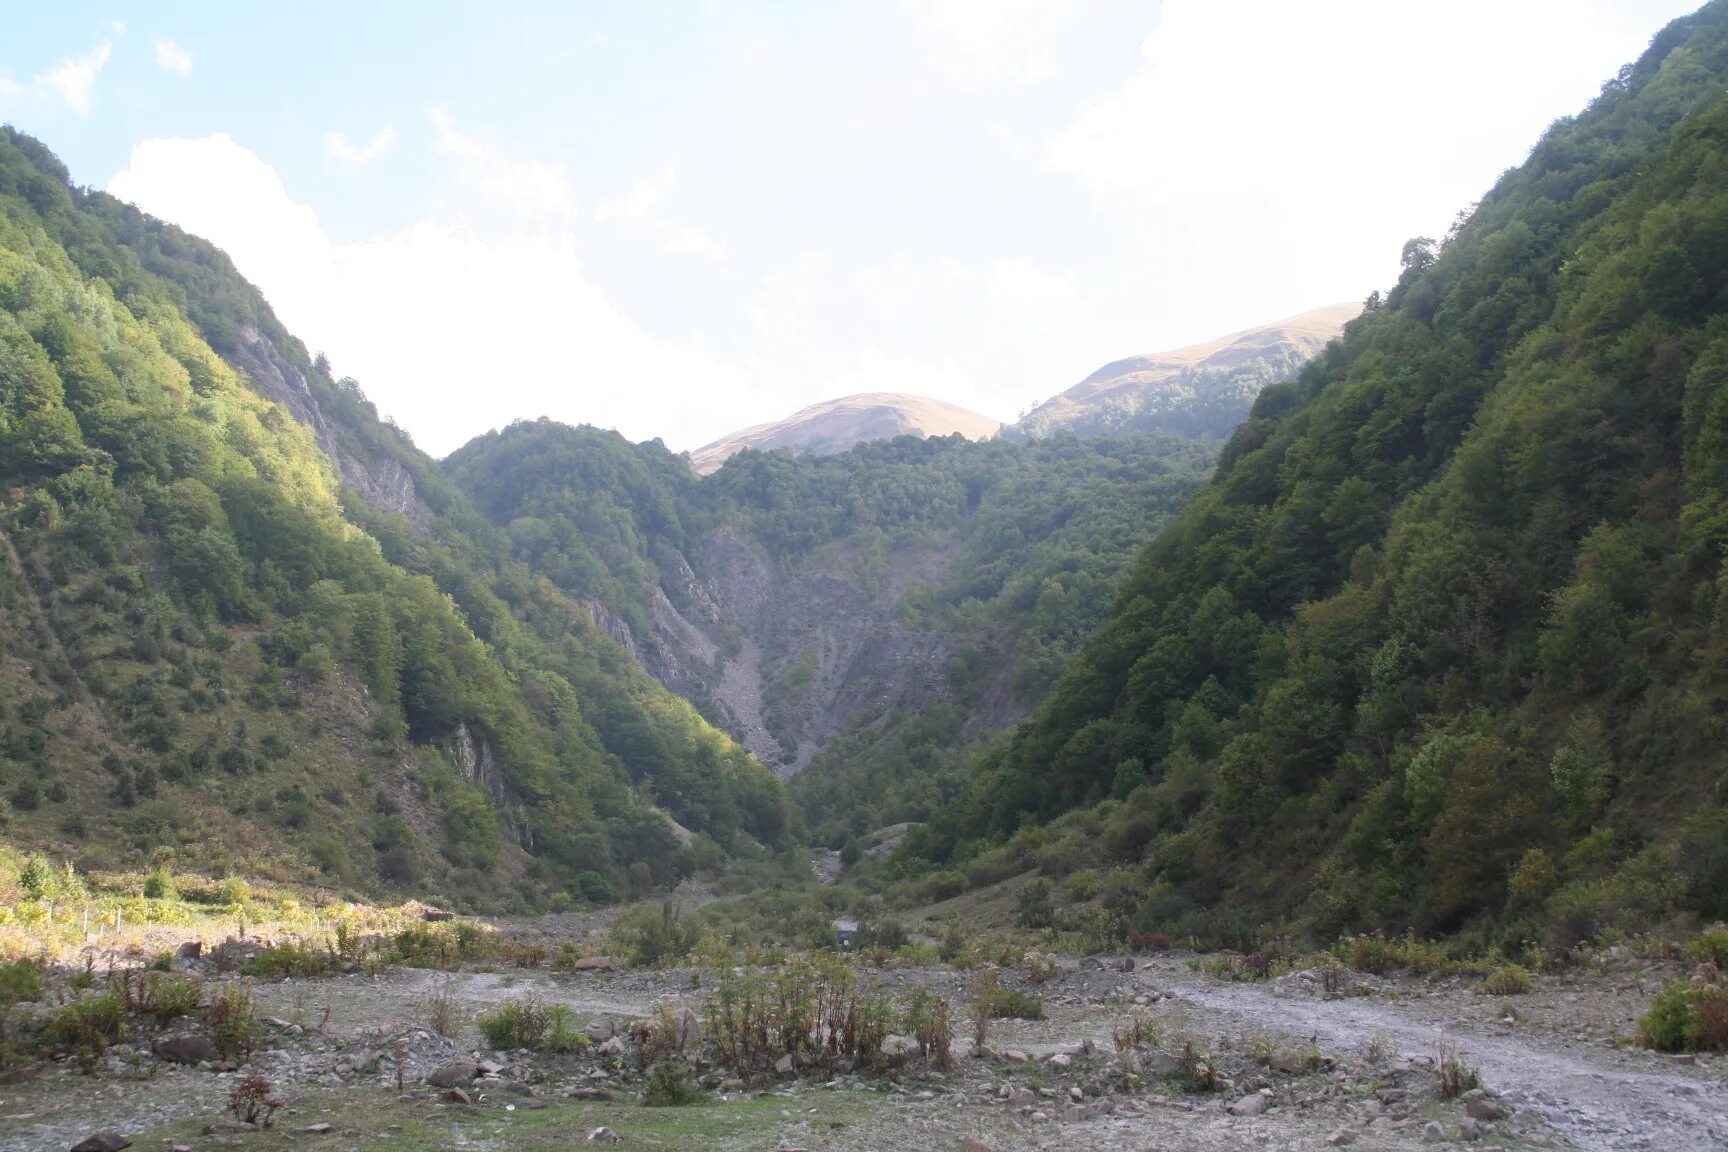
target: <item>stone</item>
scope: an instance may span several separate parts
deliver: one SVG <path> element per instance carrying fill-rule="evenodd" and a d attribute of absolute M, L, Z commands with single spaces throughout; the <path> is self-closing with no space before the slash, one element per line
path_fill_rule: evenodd
<path fill-rule="evenodd" d="M 604 1089 L 590 1088 L 577 1088 L 571 1090 L 568 1094 L 571 1098 L 585 1101 L 608 1102 L 614 1099 L 613 1093 Z M 738 1087 L 742 1087 L 741 1080 Z"/>
<path fill-rule="evenodd" d="M 1010 1063 L 1023 1064 L 1029 1062 L 1029 1057 L 1025 1052 L 1017 1050 L 1009 1050 L 1001 1053 L 1001 1058 Z"/>
<path fill-rule="evenodd" d="M 1464 1109 L 1467 1116 L 1477 1121 L 1495 1121 L 1505 1118 L 1505 1109 L 1499 1103 L 1485 1096 L 1465 1099 Z"/>
<path fill-rule="evenodd" d="M 1069 1090 L 1069 1095 L 1071 1099 L 1077 1103 L 1084 1100 L 1084 1092 L 1079 1086 L 1071 1086 Z"/>
<path fill-rule="evenodd" d="M 72 1147 L 71 1152 L 118 1152 L 131 1146 L 132 1141 L 128 1138 L 112 1131 L 98 1131 Z"/>
<path fill-rule="evenodd" d="M 591 1041 L 598 1043 L 613 1037 L 616 1033 L 616 1027 L 614 1021 L 609 1017 L 601 1017 L 589 1022 L 584 1028 L 584 1032 Z"/>
<path fill-rule="evenodd" d="M 792 1073 L 794 1069 L 794 1061 L 793 1057 L 789 1052 L 781 1056 L 776 1062 L 774 1066 L 775 1072 L 780 1075 L 788 1075 Z"/>
<path fill-rule="evenodd" d="M 1126 973 L 1134 971 L 1136 963 L 1133 957 L 1129 956 L 1124 956 L 1113 963 L 1112 967 L 1117 971 L 1122 973 Z"/>
<path fill-rule="evenodd" d="M 589 1132 L 585 1138 L 589 1142 L 615 1143 L 621 1141 L 619 1135 L 609 1127 L 602 1126 Z"/>
<path fill-rule="evenodd" d="M 1057 1053 L 1050 1056 L 1046 1062 L 1058 1070 L 1066 1070 L 1072 1065 L 1072 1059 L 1067 1053 Z"/>
<path fill-rule="evenodd" d="M 1333 1132 L 1327 1139 L 1328 1144 L 1335 1146 L 1343 1146 L 1354 1142 L 1357 1137 L 1357 1131 L 1348 1127 L 1341 1127 Z"/>
<path fill-rule="evenodd" d="M 1293 1055 L 1285 1053 L 1276 1053 L 1269 1058 L 1267 1062 L 1269 1067 L 1276 1071 L 1289 1075 L 1299 1075 L 1304 1070 L 1300 1059 Z"/>
<path fill-rule="evenodd" d="M 617 961 L 613 958 L 605 956 L 591 956 L 577 959 L 571 966 L 571 970 L 577 972 L 606 971 L 614 971 L 617 966 Z"/>
<path fill-rule="evenodd" d="M 1460 1139 L 1471 1142 L 1479 1141 L 1484 1138 L 1485 1133 L 1481 1122 L 1472 1117 L 1467 1116 L 1460 1122 L 1459 1131 Z"/>
<path fill-rule="evenodd" d="M 491 1061 L 482 1060 L 477 1063 L 477 1068 L 480 1075 L 489 1076 L 496 1076 L 505 1070 L 505 1065 Z"/>
<path fill-rule="evenodd" d="M 470 1083 L 479 1076 L 479 1069 L 476 1064 L 468 1062 L 454 1062 L 438 1068 L 425 1077 L 425 1082 L 435 1087 L 451 1088 Z"/>
<path fill-rule="evenodd" d="M 183 1035 L 159 1041 L 154 1047 L 154 1053 L 160 1059 L 182 1064 L 195 1064 L 218 1059 L 219 1054 L 213 1043 L 204 1037 L 193 1035 Z"/>
<path fill-rule="evenodd" d="M 519 1109 L 530 1110 L 543 1109 L 551 1107 L 547 1101 L 531 1097 L 518 1100 L 515 1104 L 508 1106 Z"/>
<path fill-rule="evenodd" d="M 190 940 L 182 943 L 176 950 L 175 959 L 184 960 L 195 960 L 201 958 L 203 953 L 203 940 Z"/>
<path fill-rule="evenodd" d="M 908 1057 L 918 1050 L 917 1042 L 910 1037 L 891 1034 L 884 1038 L 882 1046 L 882 1051 L 887 1057 L 900 1059 Z"/>
<path fill-rule="evenodd" d="M 450 1101 L 462 1104 L 468 1104 L 472 1103 L 472 1098 L 469 1093 L 461 1088 L 456 1087 L 452 1087 L 445 1093 L 443 1098 Z"/>
<path fill-rule="evenodd" d="M 1149 1075 L 1168 1076 L 1177 1074 L 1180 1070 L 1180 1061 L 1175 1055 L 1161 1051 L 1154 1051 L 1141 1054 L 1140 1059 L 1141 1068 Z"/>
<path fill-rule="evenodd" d="M 333 1130 L 333 1125 L 326 1122 L 320 1122 L 308 1126 L 303 1130 L 310 1134 L 327 1134 Z"/>
<path fill-rule="evenodd" d="M 1038 1099 L 1037 1095 L 1031 1089 L 1021 1087 L 1010 1090 L 1006 1099 L 1010 1105 L 1019 1106 L 1029 1105 Z"/>
<path fill-rule="evenodd" d="M 1241 1098 L 1229 1105 L 1227 1110 L 1230 1114 L 1238 1116 L 1256 1116 L 1265 1112 L 1270 1105 L 1271 1101 L 1269 1097 L 1261 1093 L 1256 1092 Z"/>
<path fill-rule="evenodd" d="M 1441 1143 L 1446 1142 L 1447 1138 L 1444 1128 L 1439 1122 L 1430 1120 L 1426 1123 L 1423 1129 L 1421 1138 L 1424 1143 Z"/>
<path fill-rule="evenodd" d="M 964 1138 L 960 1145 L 961 1152 L 993 1152 L 992 1148 L 982 1141 L 975 1138 Z"/>
<path fill-rule="evenodd" d="M 622 1037 L 613 1036 L 596 1047 L 597 1054 L 604 1056 L 622 1056 L 627 1052 L 627 1047 Z"/>

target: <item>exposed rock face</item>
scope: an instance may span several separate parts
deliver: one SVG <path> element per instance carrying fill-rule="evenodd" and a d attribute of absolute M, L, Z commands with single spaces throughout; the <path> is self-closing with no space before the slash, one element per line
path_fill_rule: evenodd
<path fill-rule="evenodd" d="M 464 778 L 485 788 L 494 801 L 495 807 L 516 840 L 524 849 L 533 850 L 533 830 L 521 819 L 517 799 L 506 778 L 490 739 L 464 722 L 457 725 L 451 748 L 457 768 Z"/>
<path fill-rule="evenodd" d="M 296 420 L 312 431 L 321 450 L 336 463 L 341 481 L 361 494 L 368 504 L 382 511 L 405 516 L 423 532 L 427 531 L 433 514 L 418 495 L 412 477 L 395 459 L 385 458 L 368 467 L 341 445 L 330 422 L 323 414 L 303 374 L 281 355 L 273 343 L 252 327 L 241 330 L 241 345 L 229 354 L 230 365 L 245 374 L 260 394 L 286 407 Z"/>
<path fill-rule="evenodd" d="M 668 577 L 682 610 L 662 587 L 653 590 L 652 637 L 634 636 L 627 622 L 595 601 L 587 605 L 595 623 L 635 656 L 658 681 L 700 704 L 755 756 L 787 777 L 801 771 L 834 734 L 885 715 L 902 705 L 927 703 L 947 696 L 946 666 L 955 649 L 952 637 L 909 629 L 898 617 L 899 601 L 920 582 L 943 578 L 953 557 L 943 544 L 898 553 L 867 579 L 856 574 L 866 568 L 842 552 L 824 551 L 782 569 L 759 544 L 735 528 L 725 526 L 704 540 L 703 567 L 709 578 L 699 579 L 682 556 L 676 557 Z M 1018 717 L 1007 667 L 980 706 L 974 723 L 986 731 Z"/>

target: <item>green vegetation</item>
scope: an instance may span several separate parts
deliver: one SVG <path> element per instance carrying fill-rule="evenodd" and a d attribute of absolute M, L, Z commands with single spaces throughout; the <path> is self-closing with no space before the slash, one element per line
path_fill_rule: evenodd
<path fill-rule="evenodd" d="M 453 902 L 497 907 L 596 904 L 674 884 L 704 860 L 719 868 L 734 847 L 774 851 L 789 843 L 789 815 L 779 782 L 603 638 L 577 603 L 508 557 L 509 549 L 432 462 L 281 328 L 260 296 L 215 248 L 97 192 L 81 189 L 38 141 L 0 129 L 0 489 L 0 793 L 8 839 L 23 845 L 72 842 L 86 865 L 102 869 L 170 858 L 181 871 L 230 872 L 383 891 L 444 891 Z M 343 481 L 382 471 L 413 480 L 402 505 L 383 508 Z M 144 882 L 147 899 L 172 901 L 175 879 L 161 868 Z M 696 851 L 680 845 L 662 810 L 700 835 Z M 32 867 L 22 881 L 26 894 L 55 882 Z"/>
<path fill-rule="evenodd" d="M 995 1019 L 1041 1020 L 1045 1018 L 1045 1006 L 1038 997 L 1011 988 L 997 987 L 991 993 L 988 1006 L 989 1016 Z"/>
<path fill-rule="evenodd" d="M 1649 1046 L 1664 1052 L 1728 1050 L 1728 990 L 1719 985 L 1699 982 L 1675 981 L 1665 986 L 1657 995 L 1639 1025 L 1639 1039 Z"/>
<path fill-rule="evenodd" d="M 496 1050 L 526 1049 L 539 1052 L 568 1053 L 588 1046 L 586 1037 L 572 1029 L 569 1008 L 563 1005 L 546 1005 L 531 997 L 507 1000 L 493 1011 L 479 1015 L 475 1020 L 488 1046 Z"/>
<path fill-rule="evenodd" d="M 1728 5 L 1713 3 L 1672 25 L 1579 116 L 1560 121 L 1442 242 L 1411 241 L 1400 280 L 1292 383 L 1267 388 L 1224 453 L 1216 476 L 1140 556 L 1111 613 L 1032 718 L 984 756 L 974 781 L 901 849 L 901 870 L 964 868 L 1003 850 L 1034 858 L 1051 878 L 1082 867 L 1123 870 L 1137 879 L 1102 895 L 1116 933 L 1150 930 L 1233 944 L 1296 931 L 1326 941 L 1348 930 L 1409 927 L 1513 954 L 1532 938 L 1557 948 L 1686 916 L 1728 913 L 1728 797 L 1723 794 L 1724 545 L 1728 540 L 1728 247 Z M 1043 851 L 1026 830 L 1074 811 L 1093 812 L 1086 838 L 1057 821 Z"/>
<path fill-rule="evenodd" d="M 1534 984 L 1527 970 L 1516 964 L 1509 964 L 1498 969 L 1479 984 L 1477 991 L 1485 995 L 1502 996 L 1526 994 L 1534 990 Z"/>

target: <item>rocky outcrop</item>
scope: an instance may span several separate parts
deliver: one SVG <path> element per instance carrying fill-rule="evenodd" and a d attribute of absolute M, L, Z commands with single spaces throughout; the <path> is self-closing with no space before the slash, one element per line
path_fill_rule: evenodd
<path fill-rule="evenodd" d="M 231 366 L 244 374 L 259 394 L 284 406 L 297 421 L 311 430 L 320 449 L 335 463 L 342 482 L 359 493 L 370 506 L 387 513 L 405 516 L 423 533 L 428 531 L 433 514 L 419 496 L 412 477 L 399 461 L 386 456 L 367 465 L 342 445 L 330 421 L 325 417 L 304 375 L 258 330 L 249 327 L 241 330 L 240 344 L 227 356 Z"/>

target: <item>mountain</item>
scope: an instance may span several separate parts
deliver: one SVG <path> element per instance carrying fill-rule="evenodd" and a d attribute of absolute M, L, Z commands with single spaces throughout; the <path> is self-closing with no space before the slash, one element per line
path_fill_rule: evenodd
<path fill-rule="evenodd" d="M 1227 437 L 1247 416 L 1254 399 L 1264 387 L 1289 379 L 1362 311 L 1360 303 L 1336 304 L 1189 347 L 1127 358 L 1107 364 L 1073 387 L 1034 409 L 1013 426 L 1012 433 L 1036 438 L 1063 428 L 1080 435 L 1154 433 L 1171 435 Z"/>
<path fill-rule="evenodd" d="M 1081 638 L 1104 619 L 1131 556 L 1203 481 L 1218 445 L 1156 437 L 1083 440 L 1064 434 L 1031 444 L 904 436 L 822 456 L 745 451 L 703 479 L 657 442 L 630 445 L 615 433 L 541 420 L 480 436 L 444 461 L 447 472 L 506 538 L 510 557 L 554 583 L 654 674 L 795 784 L 818 838 L 840 842 L 881 822 L 924 817 L 965 780 L 966 750 L 1023 715 L 1044 693 Z"/>
<path fill-rule="evenodd" d="M 769 772 L 649 676 L 548 579 L 510 560 L 501 537 L 424 454 L 288 333 L 220 251 L 103 194 L 75 187 L 61 163 L 35 139 L 0 128 L 0 796 L 0 825 L 8 842 L 73 858 L 88 870 L 151 862 L 441 898 L 496 908 L 601 903 L 670 886 L 696 868 L 787 846 L 791 830 L 785 791 Z"/>
<path fill-rule="evenodd" d="M 691 453 L 691 465 L 698 475 L 709 475 L 736 453 L 749 447 L 764 452 L 787 447 L 797 453 L 827 454 L 846 450 L 854 445 L 903 436 L 940 437 L 958 434 L 970 440 L 988 440 L 1000 430 L 1001 422 L 940 400 L 903 393 L 863 393 L 813 404 L 783 419 L 742 429 Z"/>
<path fill-rule="evenodd" d="M 1035 865 L 1055 874 L 1083 869 L 1115 929 L 1181 933 L 1250 945 L 1277 934 L 1412 928 L 1512 951 L 1541 940 L 1550 947 L 1728 913 L 1728 566 L 1728 3 L 1718 0 L 1671 25 L 1577 117 L 1562 119 L 1442 242 L 1411 240 L 1398 282 L 1290 383 L 1266 388 L 1224 451 L 1216 475 L 1140 555 L 1109 616 L 1032 716 L 986 754 L 963 796 L 905 843 L 901 867 L 926 861 L 988 877 Z"/>

